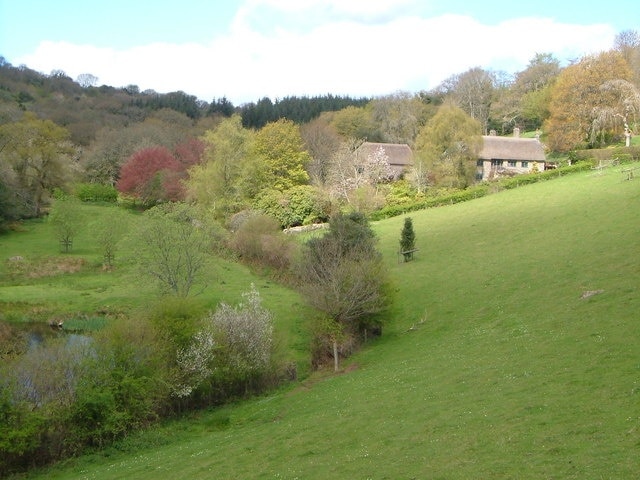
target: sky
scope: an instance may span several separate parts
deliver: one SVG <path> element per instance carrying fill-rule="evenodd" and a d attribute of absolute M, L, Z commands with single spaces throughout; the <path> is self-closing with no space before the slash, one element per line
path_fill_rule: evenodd
<path fill-rule="evenodd" d="M 610 3 L 579 0 L 494 1 L 458 0 L 156 0 L 152 2 L 143 0 L 0 0 L 0 56 L 15 66 L 23 65 L 46 74 L 60 69 L 73 79 L 86 72 L 98 78 L 97 85 L 123 86 L 132 85 L 162 93 L 180 90 L 208 102 L 225 97 L 237 106 L 267 97 L 274 100 L 288 96 L 343 95 L 366 97 L 430 90 L 451 76 L 476 67 L 511 74 L 524 70 L 536 53 L 551 53 L 564 65 L 583 56 L 611 49 L 617 32 L 640 29 L 640 6 L 636 0 L 617 0 Z"/>

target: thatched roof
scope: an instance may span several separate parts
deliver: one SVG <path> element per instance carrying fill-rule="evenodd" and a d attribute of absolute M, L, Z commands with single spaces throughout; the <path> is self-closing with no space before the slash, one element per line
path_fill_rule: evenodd
<path fill-rule="evenodd" d="M 544 162 L 546 159 L 543 147 L 538 139 L 511 137 L 503 137 L 491 135 L 489 136 L 483 136 L 483 147 L 480 152 L 478 158 L 484 160 L 510 160 L 539 161 Z"/>
<path fill-rule="evenodd" d="M 357 150 L 357 155 L 362 155 L 366 158 L 368 156 L 373 154 L 378 148 L 382 147 L 387 155 L 390 167 L 405 167 L 413 165 L 413 156 L 411 148 L 405 144 L 376 143 L 372 142 L 364 142 Z"/>

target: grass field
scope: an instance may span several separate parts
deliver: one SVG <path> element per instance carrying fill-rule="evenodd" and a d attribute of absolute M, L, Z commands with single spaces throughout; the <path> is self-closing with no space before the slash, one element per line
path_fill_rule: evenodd
<path fill-rule="evenodd" d="M 587 172 L 500 193 L 462 204 L 411 213 L 419 249 L 413 262 L 399 264 L 396 253 L 403 222 L 402 216 L 373 224 L 396 286 L 396 298 L 383 336 L 350 359 L 338 376 L 321 372 L 264 397 L 197 414 L 130 437 L 111 449 L 66 462 L 59 467 L 31 474 L 29 478 L 68 479 L 242 478 L 323 479 L 329 478 L 388 479 L 550 478 L 565 479 L 635 479 L 640 471 L 640 274 L 637 242 L 640 237 L 640 180 L 624 181 L 616 170 L 599 175 Z M 282 314 L 295 296 L 272 284 L 263 298 Z M 25 294 L 3 285 L 0 295 L 17 303 Z M 288 315 L 304 315 L 296 309 Z"/>

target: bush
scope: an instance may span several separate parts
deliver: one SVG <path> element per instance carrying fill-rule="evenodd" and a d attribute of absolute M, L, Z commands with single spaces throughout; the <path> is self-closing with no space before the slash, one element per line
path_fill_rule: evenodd
<path fill-rule="evenodd" d="M 118 199 L 118 193 L 115 187 L 111 185 L 92 183 L 82 183 L 75 186 L 75 194 L 77 198 L 84 202 L 102 202 L 115 203 Z"/>
<path fill-rule="evenodd" d="M 35 410 L 25 402 L 16 402 L 11 399 L 11 392 L 6 386 L 0 385 L 0 478 L 15 471 L 22 470 L 48 460 L 39 458 L 36 453 L 41 447 L 43 440 L 43 433 L 46 429 L 45 419 L 39 410 Z"/>
<path fill-rule="evenodd" d="M 287 270 L 295 251 L 295 241 L 283 233 L 277 220 L 267 215 L 257 214 L 248 218 L 233 235 L 230 242 L 231 249 L 247 263 L 273 268 L 282 273 Z"/>
<path fill-rule="evenodd" d="M 570 153 L 570 157 L 573 163 L 578 162 L 588 161 L 596 164 L 598 161 L 615 160 L 617 159 L 620 163 L 626 163 L 640 160 L 640 146 L 631 146 L 629 147 L 621 147 L 597 149 L 577 150 Z"/>
<path fill-rule="evenodd" d="M 224 382 L 228 385 L 238 384 L 247 392 L 253 389 L 259 389 L 262 378 L 269 373 L 274 345 L 273 340 L 273 318 L 271 313 L 262 306 L 262 300 L 256 288 L 253 284 L 250 291 L 243 294 L 243 302 L 234 307 L 222 302 L 215 312 L 209 316 L 210 327 L 220 345 L 219 356 L 216 362 L 217 370 L 223 374 Z"/>
<path fill-rule="evenodd" d="M 265 214 L 277 219 L 280 223 L 281 227 L 286 228 L 306 224 L 323 222 L 328 218 L 329 202 L 323 200 L 318 190 L 312 186 L 306 185 L 301 185 L 282 192 L 275 190 L 267 190 L 261 193 L 257 199 L 255 204 L 256 208 Z"/>
<path fill-rule="evenodd" d="M 370 220 L 380 220 L 427 208 L 449 205 L 466 201 L 484 196 L 488 194 L 490 190 L 488 185 L 483 184 L 462 190 L 447 191 L 436 196 L 430 196 L 408 203 L 388 206 L 374 212 L 370 216 Z"/>
<path fill-rule="evenodd" d="M 303 254 L 297 267 L 300 283 L 300 289 L 310 305 L 325 313 L 329 318 L 343 326 L 346 333 L 354 334 L 372 327 L 379 328 L 379 314 L 385 310 L 390 301 L 387 273 L 381 254 L 376 250 L 376 238 L 364 216 L 358 213 L 347 215 L 336 215 L 331 219 L 329 230 L 324 236 L 310 239 L 305 245 Z"/>

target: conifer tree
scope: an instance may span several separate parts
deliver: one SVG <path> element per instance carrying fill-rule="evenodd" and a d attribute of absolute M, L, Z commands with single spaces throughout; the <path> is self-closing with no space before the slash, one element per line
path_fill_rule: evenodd
<path fill-rule="evenodd" d="M 400 250 L 404 257 L 405 262 L 411 260 L 413 257 L 413 252 L 415 249 L 415 233 L 413 228 L 412 219 L 411 217 L 406 217 L 404 220 L 404 225 L 401 233 L 400 246 Z"/>

